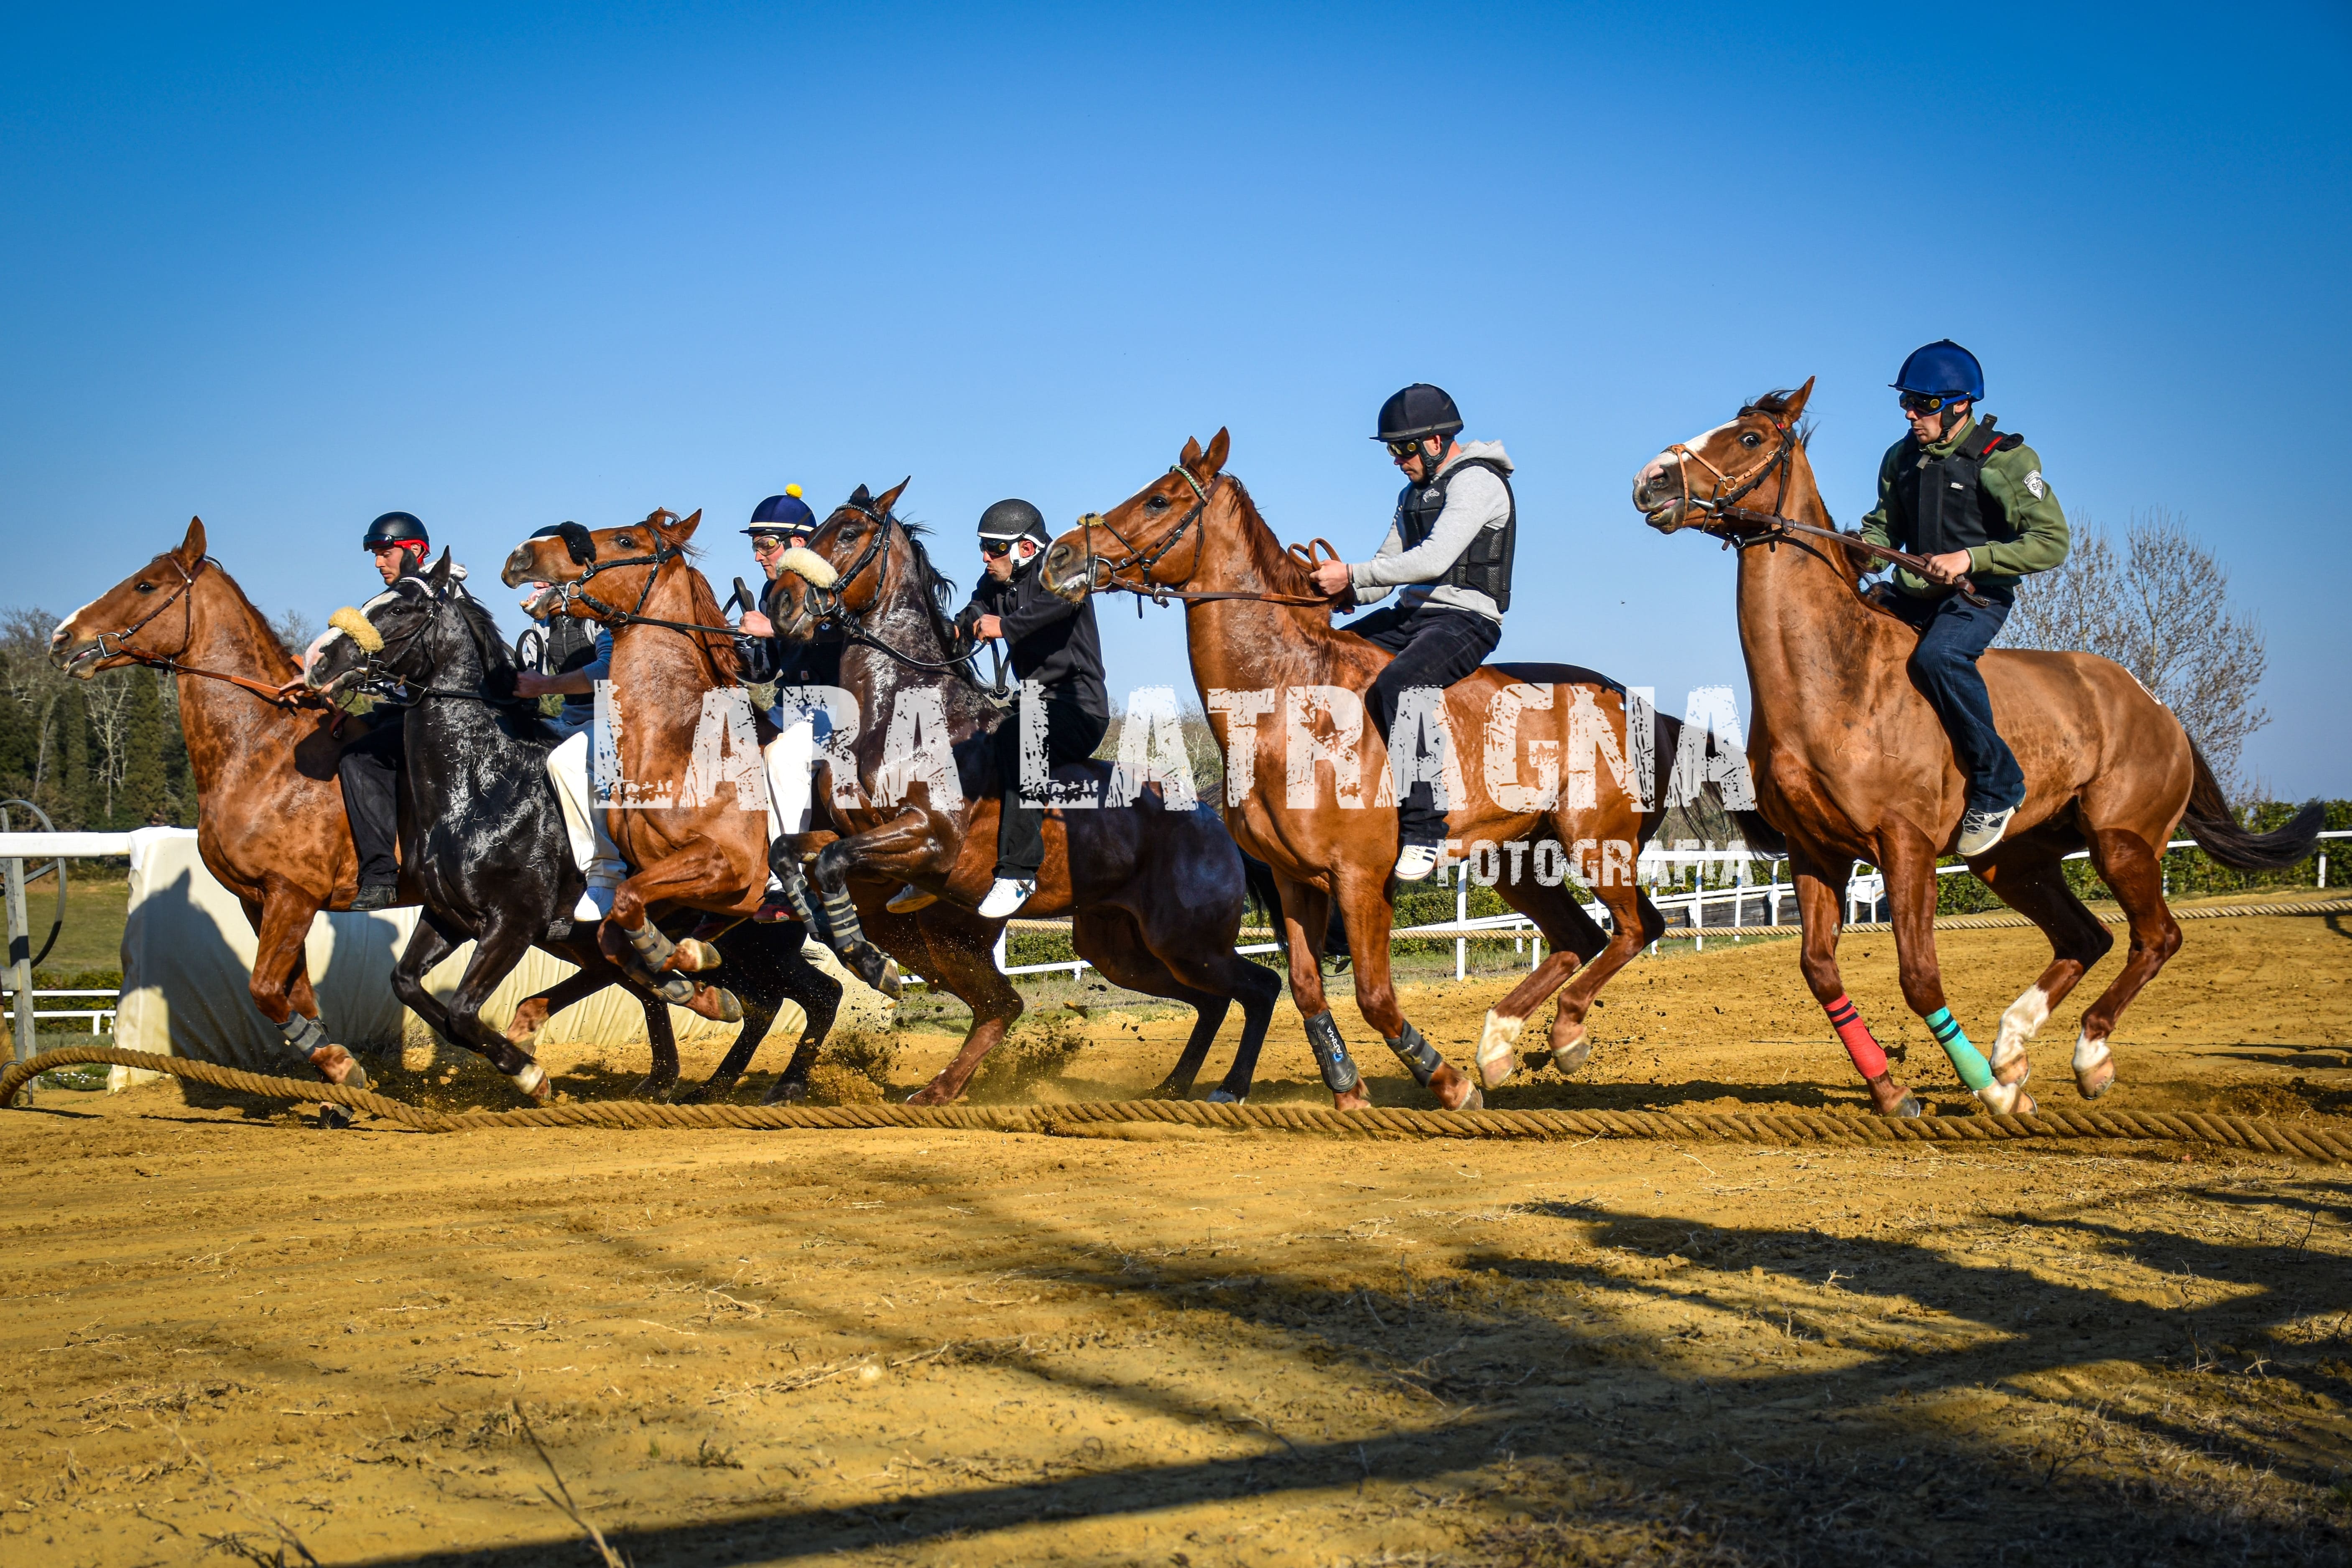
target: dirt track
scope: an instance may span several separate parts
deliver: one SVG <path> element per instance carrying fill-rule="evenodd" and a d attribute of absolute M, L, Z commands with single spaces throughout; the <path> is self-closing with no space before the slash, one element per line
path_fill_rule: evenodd
<path fill-rule="evenodd" d="M 1873 1154 L 1634 1143 L 1495 1146 L 1202 1133 L 1104 1139 L 957 1134 L 328 1134 L 259 1107 L 191 1107 L 167 1084 L 113 1098 L 51 1093 L 0 1126 L 16 1210 L 0 1273 L 8 1376 L 0 1401 L 0 1556 L 11 1563 L 189 1563 L 210 1550 L 325 1562 L 593 1563 L 578 1531 L 540 1496 L 549 1476 L 518 1430 L 518 1402 L 589 1517 L 637 1564 L 782 1561 L 843 1550 L 877 1561 L 1207 1563 L 1753 1562 L 2346 1562 L 2352 1548 L 2352 1173 L 2147 1147 Z M 2306 917 L 2205 922 L 2126 1023 L 2116 1107 L 2204 1105 L 2274 1115 L 2352 1114 L 2352 926 Z M 1606 992 L 1589 1078 L 1513 1084 L 1497 1104 L 1856 1106 L 1850 1073 L 1780 941 L 1636 965 Z M 1183 1020 L 1098 1011 L 1058 1099 L 1132 1094 L 1165 1070 Z M 1946 933 L 1955 1011 L 1980 1039 L 2041 962 L 2032 932 Z M 1849 988 L 1924 1092 L 1957 1110 L 1959 1088 L 1895 994 L 1890 939 L 1850 942 Z M 1507 978 L 1415 991 L 1406 1007 L 1433 1042 L 1457 1054 Z M 391 1087 L 445 1103 L 510 1103 L 476 1067 L 415 1062 Z M 1287 1013 L 1269 1047 L 1259 1098 L 1307 1097 L 1312 1067 Z M 2037 1089 L 2071 1100 L 2063 1067 L 2086 989 L 2044 1029 Z M 576 1094 L 625 1087 L 639 1062 L 554 1062 Z M 1359 1021 L 1350 1032 L 1386 1102 L 1413 1097 Z M 909 1088 L 945 1058 L 949 1039 L 911 1038 L 895 1076 Z"/>

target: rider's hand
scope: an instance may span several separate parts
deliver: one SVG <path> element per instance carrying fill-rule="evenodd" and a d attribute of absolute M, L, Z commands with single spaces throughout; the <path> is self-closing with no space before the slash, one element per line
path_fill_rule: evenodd
<path fill-rule="evenodd" d="M 1351 584 L 1350 569 L 1347 563 L 1335 560 L 1328 560 L 1320 563 L 1312 569 L 1311 577 L 1318 591 L 1328 596 L 1336 597 L 1348 590 Z"/>
<path fill-rule="evenodd" d="M 277 688 L 277 695 L 283 698 L 292 698 L 305 695 L 309 690 L 306 677 L 299 675 Z"/>
<path fill-rule="evenodd" d="M 1970 565 L 1970 556 L 1967 551 L 1958 551 L 1927 557 L 1920 574 L 1930 581 L 1944 585 L 1950 585 L 1967 574 Z"/>
<path fill-rule="evenodd" d="M 992 615 L 981 615 L 972 624 L 972 633 L 978 638 L 983 640 L 1000 638 L 1003 635 L 1001 618 Z"/>
<path fill-rule="evenodd" d="M 520 699 L 534 700 L 546 694 L 552 685 L 551 678 L 526 671 L 517 671 L 514 678 L 514 695 Z"/>
<path fill-rule="evenodd" d="M 763 614 L 756 610 L 748 611 L 741 616 L 738 629 L 744 635 L 761 637 L 774 637 L 775 633 L 772 624 Z"/>

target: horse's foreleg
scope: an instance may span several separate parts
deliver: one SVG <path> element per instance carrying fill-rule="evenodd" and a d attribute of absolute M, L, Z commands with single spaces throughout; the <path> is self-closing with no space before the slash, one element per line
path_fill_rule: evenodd
<path fill-rule="evenodd" d="M 909 1098 L 909 1103 L 919 1105 L 947 1104 L 961 1097 L 988 1051 L 1001 1042 L 1024 1007 L 1010 981 L 996 969 L 991 952 L 966 951 L 961 944 L 941 941 L 929 943 L 930 957 L 940 971 L 943 985 L 971 1009 L 973 1024 L 956 1057 L 923 1089 Z"/>
<path fill-rule="evenodd" d="M 2031 1112 L 2034 1103 L 2019 1084 L 2002 1084 L 1994 1078 L 1990 1065 L 1950 1012 L 1941 980 L 1933 924 L 1937 895 L 1935 847 L 1924 835 L 1899 824 L 1881 829 L 1880 859 L 1897 950 L 1900 981 L 1907 1005 L 1923 1018 L 1965 1086 L 1986 1105 L 1998 1112 Z"/>
<path fill-rule="evenodd" d="M 1320 969 L 1322 944 L 1331 919 L 1331 899 L 1320 889 L 1276 876 L 1293 998 L 1303 1017 L 1309 1045 L 1323 1081 L 1333 1095 L 1335 1107 L 1345 1110 L 1368 1108 L 1372 1102 L 1329 1010 Z"/>
<path fill-rule="evenodd" d="M 425 987 L 423 978 L 455 950 L 464 936 L 441 926 L 428 911 L 422 912 L 392 973 L 393 990 L 404 1007 L 418 1016 L 441 1038 L 456 1041 L 455 1027 L 443 1003 Z"/>
<path fill-rule="evenodd" d="M 366 1089 L 367 1075 L 345 1047 L 329 1041 L 307 973 L 306 939 L 320 905 L 319 899 L 278 875 L 268 877 L 260 903 L 241 900 L 257 936 L 257 952 L 247 987 L 257 1008 L 278 1028 L 289 1059 L 315 1070 L 329 1082 Z"/>
<path fill-rule="evenodd" d="M 1836 956 L 1849 872 L 1824 873 L 1801 852 L 1792 851 L 1791 868 L 1801 922 L 1801 971 L 1865 1083 L 1878 1115 L 1907 1117 L 1920 1115 L 1918 1100 L 1893 1078 L 1886 1055 L 1844 990 Z"/>
<path fill-rule="evenodd" d="M 552 1015 L 623 979 L 619 973 L 597 954 L 597 961 L 583 967 L 551 988 L 524 999 L 517 1007 L 503 1033 L 509 1043 L 529 1052 L 533 1047 L 539 1035 Z M 577 963 L 583 953 L 577 944 L 563 950 Z"/>
<path fill-rule="evenodd" d="M 788 955 L 783 973 L 787 998 L 802 1006 L 805 1020 L 802 1033 L 782 1072 L 772 1082 L 762 1103 L 782 1103 L 806 1098 L 809 1077 L 836 1016 L 842 992 L 841 983 L 812 963 L 794 946 Z"/>
<path fill-rule="evenodd" d="M 505 918 L 489 924 L 476 940 L 476 947 L 446 1007 L 451 1037 L 482 1054 L 528 1098 L 543 1102 L 551 1093 L 544 1069 L 533 1058 L 488 1026 L 480 1016 L 480 1009 L 532 944 L 533 922 L 523 918 Z"/>
<path fill-rule="evenodd" d="M 1390 934 L 1392 912 L 1387 899 L 1383 883 L 1342 880 L 1339 889 L 1339 900 L 1353 963 L 1354 991 L 1359 1010 L 1419 1084 L 1433 1092 L 1445 1110 L 1482 1109 L 1485 1097 L 1475 1082 L 1445 1061 L 1442 1056 L 1401 1013 L 1392 985 Z"/>
<path fill-rule="evenodd" d="M 690 937 L 674 944 L 649 917 L 647 906 L 664 902 L 696 903 L 719 900 L 743 901 L 755 898 L 765 879 L 744 870 L 719 844 L 706 843 L 642 867 L 615 889 L 613 911 L 600 926 L 599 945 L 634 980 L 657 992 L 665 1000 L 718 1022 L 737 1022 L 742 1016 L 740 1001 L 730 991 L 695 980 L 695 974 L 716 967 L 719 961 L 716 948 Z"/>

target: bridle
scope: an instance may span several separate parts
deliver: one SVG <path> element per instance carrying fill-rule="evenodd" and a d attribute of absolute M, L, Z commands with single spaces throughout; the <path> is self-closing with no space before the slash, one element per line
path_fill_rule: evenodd
<path fill-rule="evenodd" d="M 392 666 L 394 660 L 404 658 L 412 646 L 437 623 L 451 603 L 445 595 L 425 585 L 417 590 L 429 607 L 414 626 L 397 639 L 385 638 L 382 647 L 371 651 L 361 645 L 360 658 L 350 669 L 321 689 L 321 695 L 339 688 L 398 689 L 385 693 L 397 702 L 434 698 L 520 705 L 530 700 L 495 697 L 479 689 L 441 688 L 422 684 Z M 494 661 L 478 628 L 467 621 L 465 627 L 487 674 Z"/>
<path fill-rule="evenodd" d="M 1665 455 L 1675 457 L 1682 512 L 1698 514 L 1687 525 L 1716 535 L 1727 549 L 1745 551 L 1761 543 L 1769 551 L 1784 542 L 1832 565 L 1828 556 L 1800 535 L 1820 538 L 1873 557 L 1919 571 L 1926 565 L 1926 558 L 1785 516 L 1782 509 L 1790 487 L 1796 451 L 1801 444 L 1792 425 L 1755 408 L 1743 408 L 1741 414 L 1761 413 L 1780 437 L 1778 446 L 1759 466 L 1743 475 L 1731 475 L 1684 442 L 1665 447 Z M 1777 472 L 1780 479 L 1769 512 L 1738 505 Z M 1693 492 L 1689 467 L 1695 463 L 1714 478 L 1714 485 L 1704 498 Z M 1988 603 L 1964 576 L 1955 584 L 1955 592 L 1967 602 L 1982 607 Z"/>
<path fill-rule="evenodd" d="M 218 563 L 209 556 L 200 557 L 193 573 L 174 554 L 168 552 L 163 556 L 181 575 L 184 581 L 144 616 L 121 630 L 96 634 L 91 641 L 100 658 L 120 658 L 153 668 L 222 681 L 244 689 L 285 710 L 310 704 L 310 697 L 283 694 L 277 686 L 237 674 L 190 667 L 180 662 L 193 642 L 193 586 L 206 566 L 217 567 Z M 128 640 L 159 617 L 176 601 L 184 609 L 184 632 L 179 648 L 172 654 L 156 654 L 131 646 Z"/>
<path fill-rule="evenodd" d="M 832 621 L 841 627 L 845 639 L 876 650 L 911 668 L 933 672 L 964 669 L 970 675 L 971 652 L 941 661 L 923 659 L 895 647 L 867 631 L 860 615 L 845 604 L 845 594 L 849 584 L 879 561 L 885 561 L 892 531 L 901 526 L 893 512 L 876 510 L 853 500 L 844 503 L 845 509 L 856 512 L 875 525 L 866 543 L 849 566 L 837 569 L 834 583 L 822 587 L 803 576 L 802 582 L 809 610 L 820 622 Z M 1001 665 L 997 672 L 996 690 L 1001 694 L 1005 689 Z M 878 570 L 875 599 L 878 602 L 884 586 Z"/>
<path fill-rule="evenodd" d="M 1205 543 L 1205 511 L 1227 478 L 1221 470 L 1205 489 L 1188 468 L 1179 463 L 1168 471 L 1182 479 L 1197 498 L 1193 505 L 1167 534 L 1149 550 L 1137 546 L 1098 513 L 1086 513 L 1077 521 L 1086 542 L 1085 569 L 1088 592 L 1124 591 L 1139 595 L 1139 615 L 1144 598 L 1164 606 L 1171 600 L 1187 603 L 1223 600 L 1244 600 L 1304 606 L 1328 606 L 1332 599 L 1322 595 L 1306 595 L 1252 590 L 1188 590 L 1154 582 L 1151 574 L 1187 534 L 1195 529 L 1192 560 L 1177 583 L 1190 582 L 1199 570 Z M 1094 532 L 1097 527 L 1115 540 L 1126 553 L 1115 561 L 1096 549 Z M 1290 545 L 1290 554 L 1311 568 L 1318 543 L 1337 557 L 1328 542 L 1318 539 L 1307 547 Z M 1130 581 L 1120 574 L 1134 571 L 1141 581 Z"/>
<path fill-rule="evenodd" d="M 714 658 L 706 639 L 711 635 L 732 636 L 728 626 L 654 617 L 642 614 L 664 565 L 687 554 L 684 547 L 667 542 L 656 525 L 656 519 L 677 520 L 675 514 L 658 510 L 643 524 L 655 540 L 652 554 L 605 561 L 596 560 L 594 542 L 586 529 L 568 524 L 561 536 L 572 561 L 583 568 L 580 577 L 553 584 L 549 617 L 566 613 L 575 602 L 593 613 L 590 617 L 616 630 L 633 625 L 652 626 L 692 635 L 706 658 Z M 589 592 L 587 584 L 601 574 L 638 566 L 650 567 L 635 605 L 625 611 Z"/>

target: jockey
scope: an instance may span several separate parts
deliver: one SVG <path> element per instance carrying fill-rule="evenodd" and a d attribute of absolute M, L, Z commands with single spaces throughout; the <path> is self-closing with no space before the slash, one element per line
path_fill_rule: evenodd
<path fill-rule="evenodd" d="M 2070 533 L 2058 500 L 2043 478 L 2038 455 L 2017 434 L 1996 432 L 1994 418 L 1973 414 L 1983 393 L 1981 368 L 1974 354 L 1948 339 L 1917 349 L 1906 360 L 1895 386 L 1911 431 L 1886 452 L 1879 469 L 1876 507 L 1861 521 L 1864 540 L 1927 556 L 1926 574 L 1897 568 L 1893 594 L 1879 594 L 1875 601 L 1921 632 L 1909 671 L 1938 714 L 1968 783 L 1956 849 L 1964 858 L 1983 855 L 1998 845 L 2026 793 L 2022 773 L 2011 750 L 1996 731 L 1987 688 L 1976 664 L 2010 615 L 2020 577 L 2060 566 L 2068 552 Z M 1971 605 L 1954 590 L 1963 575 L 1987 605 Z"/>
<path fill-rule="evenodd" d="M 561 715 L 550 723 L 562 739 L 549 752 L 545 764 L 562 812 L 572 856 L 588 883 L 572 913 L 576 922 L 597 921 L 609 915 L 616 888 L 628 873 L 628 865 L 607 832 L 604 812 L 591 808 L 589 763 L 596 682 L 609 679 L 613 643 L 612 630 L 559 612 L 562 604 L 551 584 L 526 583 L 521 607 L 545 628 L 541 670 L 518 672 L 515 694 L 528 700 L 555 693 L 564 698 Z M 560 537 L 563 530 L 561 524 L 537 530 L 531 538 Z"/>
<path fill-rule="evenodd" d="M 838 687 L 843 642 L 838 627 L 825 627 L 809 643 L 788 643 L 775 637 L 772 622 L 786 552 L 805 545 L 818 523 L 797 485 L 788 485 L 782 493 L 766 498 L 756 507 L 745 532 L 765 577 L 758 607 L 743 613 L 736 643 L 747 682 L 777 684 L 779 701 L 769 715 L 779 734 L 761 748 L 768 786 L 771 843 L 808 831 L 812 824 L 811 767 L 821 729 L 830 730 L 830 715 L 791 699 L 793 687 Z M 775 864 L 772 848 L 770 882 L 755 921 L 766 923 L 803 918 Z"/>
<path fill-rule="evenodd" d="M 337 772 L 359 863 L 359 887 L 349 909 L 359 912 L 390 908 L 397 900 L 398 789 L 404 759 L 404 703 L 381 697 L 373 708 L 368 731 L 342 749 Z M 420 572 L 429 548 L 429 534 L 421 521 L 406 511 L 389 511 L 374 519 L 362 536 L 362 548 L 371 554 L 386 587 Z"/>
<path fill-rule="evenodd" d="M 1385 743 L 1402 696 L 1411 688 L 1444 689 L 1475 672 L 1497 644 L 1509 599 L 1516 532 L 1515 497 L 1508 479 L 1514 468 L 1499 442 L 1456 443 L 1464 423 L 1451 396 L 1433 385 L 1416 384 L 1396 393 L 1381 406 L 1377 435 L 1405 478 L 1386 538 L 1373 559 L 1357 564 L 1326 561 L 1312 572 L 1316 587 L 1348 608 L 1386 596 L 1391 587 L 1403 586 L 1400 603 L 1345 626 L 1396 656 L 1373 682 L 1365 705 Z M 1445 813 L 1436 806 L 1433 785 L 1424 779 L 1416 781 L 1399 805 L 1400 849 L 1393 874 L 1402 881 L 1424 879 L 1435 868 L 1445 843 Z"/>
<path fill-rule="evenodd" d="M 1108 708 L 1095 613 L 1091 597 L 1073 603 L 1044 589 L 1035 568 L 1036 558 L 1049 541 L 1041 513 L 1028 501 L 1008 498 L 987 508 L 977 525 L 984 573 L 954 624 L 968 638 L 1003 638 L 1021 692 L 992 734 L 995 772 L 1002 790 L 996 864 L 992 886 L 977 910 L 986 919 L 1003 919 L 1016 913 L 1034 893 L 1044 858 L 1043 807 L 1022 800 L 1020 751 L 1031 681 L 1039 685 L 1044 706 L 1047 767 L 1090 758 L 1108 730 Z"/>

